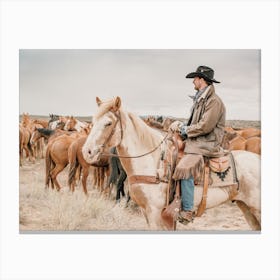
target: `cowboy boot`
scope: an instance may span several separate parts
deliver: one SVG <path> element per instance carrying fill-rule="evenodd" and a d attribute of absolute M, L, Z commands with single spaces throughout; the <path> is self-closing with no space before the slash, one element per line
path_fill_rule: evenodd
<path fill-rule="evenodd" d="M 193 222 L 194 216 L 194 215 L 193 211 L 189 210 L 182 210 L 179 215 L 178 217 L 178 221 L 183 224 L 186 225 L 190 222 Z"/>

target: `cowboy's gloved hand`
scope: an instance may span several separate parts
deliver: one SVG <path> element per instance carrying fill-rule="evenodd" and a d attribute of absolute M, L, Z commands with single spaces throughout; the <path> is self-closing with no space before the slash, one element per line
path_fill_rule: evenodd
<path fill-rule="evenodd" d="M 170 125 L 168 130 L 173 133 L 176 132 L 178 132 L 179 134 L 182 125 L 184 124 L 180 121 L 175 121 Z"/>
<path fill-rule="evenodd" d="M 184 139 L 188 138 L 187 133 L 188 126 L 186 124 L 182 124 L 180 127 L 180 129 L 179 133 L 183 140 L 186 140 Z"/>

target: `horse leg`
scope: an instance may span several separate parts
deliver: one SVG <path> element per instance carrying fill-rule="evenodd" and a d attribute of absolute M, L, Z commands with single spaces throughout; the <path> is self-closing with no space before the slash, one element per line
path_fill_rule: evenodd
<path fill-rule="evenodd" d="M 128 206 L 128 204 L 131 198 L 128 190 L 127 196 L 125 208 L 129 207 Z"/>
<path fill-rule="evenodd" d="M 127 176 L 126 173 L 121 171 L 120 175 L 117 182 L 117 190 L 116 201 L 119 202 L 120 200 L 120 194 L 122 194 L 122 196 L 125 196 L 124 189 L 124 182 Z"/>
<path fill-rule="evenodd" d="M 77 181 L 78 183 L 81 177 L 81 170 L 82 168 L 80 164 L 78 165 L 80 166 L 78 166 L 76 171 L 75 178 L 76 185 L 78 185 Z"/>
<path fill-rule="evenodd" d="M 30 157 L 29 152 L 29 150 L 26 144 L 23 145 L 23 150 L 24 150 L 26 154 L 26 158 L 29 158 Z"/>
<path fill-rule="evenodd" d="M 40 138 L 37 142 L 38 143 L 39 155 L 39 156 L 42 160 L 44 157 L 43 148 L 44 150 L 44 138 Z"/>
<path fill-rule="evenodd" d="M 150 228 L 150 225 L 147 213 L 146 212 L 143 208 L 140 208 L 142 213 L 145 218 L 147 224 Z"/>
<path fill-rule="evenodd" d="M 21 146 L 19 151 L 20 161 L 20 166 L 22 166 L 23 153 L 23 149 Z"/>
<path fill-rule="evenodd" d="M 48 147 L 46 151 L 45 164 L 45 169 L 46 167 L 45 174 L 45 188 L 49 188 L 49 183 L 50 179 L 51 179 L 52 189 L 54 188 L 53 183 L 53 181 L 50 176 L 50 174 L 51 170 L 55 167 L 53 167 L 53 163 L 50 152 L 50 148 Z"/>
<path fill-rule="evenodd" d="M 59 173 L 64 169 L 66 165 L 64 164 L 60 164 L 56 165 L 54 169 L 50 172 L 50 175 L 56 187 L 56 188 L 58 192 L 61 188 L 56 178 Z"/>
<path fill-rule="evenodd" d="M 260 218 L 260 214 L 256 209 L 252 208 L 250 208 L 247 204 L 240 200 L 236 200 L 236 203 L 237 205 L 241 210 L 247 222 L 253 230 L 261 230 Z"/>
<path fill-rule="evenodd" d="M 89 167 L 83 167 L 83 175 L 82 180 L 83 190 L 86 195 L 88 195 L 87 188 L 86 184 L 89 173 Z"/>
<path fill-rule="evenodd" d="M 30 162 L 35 163 L 35 147 L 32 147 L 31 143 L 30 145 L 30 141 L 27 145 L 28 148 L 30 153 L 29 154 L 29 161 L 32 161 Z"/>
<path fill-rule="evenodd" d="M 145 217 L 148 225 L 151 230 L 161 230 L 165 228 L 164 224 L 162 220 L 161 213 L 161 209 L 157 208 L 158 207 L 154 207 L 148 206 L 150 207 L 147 207 L 146 211 L 143 211 Z"/>

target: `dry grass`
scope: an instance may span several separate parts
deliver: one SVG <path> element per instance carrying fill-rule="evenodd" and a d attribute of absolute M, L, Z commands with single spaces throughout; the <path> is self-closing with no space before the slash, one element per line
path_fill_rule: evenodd
<path fill-rule="evenodd" d="M 70 192 L 67 186 L 67 170 L 63 171 L 58 177 L 59 182 L 63 186 L 60 192 L 50 189 L 45 189 L 44 184 L 44 160 L 37 160 L 35 164 L 30 163 L 25 160 L 23 165 L 20 169 L 19 206 L 19 217 L 20 231 L 107 231 L 145 231 L 149 230 L 141 211 L 132 201 L 126 209 L 124 198 L 120 204 L 116 204 L 113 197 L 109 198 L 101 195 L 99 191 L 92 187 L 92 179 L 89 175 L 88 184 L 88 189 L 89 193 L 88 197 L 85 196 L 80 185 L 78 187 L 74 193 Z M 250 230 L 250 229 L 237 206 L 231 203 L 227 203 L 215 208 L 207 210 L 202 217 L 198 218 L 191 224 L 184 226 L 178 223 L 178 231 L 195 230 L 239 230 Z"/>
<path fill-rule="evenodd" d="M 67 187 L 63 187 L 60 192 L 50 189 L 44 189 L 44 174 L 43 170 L 44 163 L 42 160 L 34 165 L 30 163 L 26 162 L 20 171 L 20 226 L 20 230 L 45 230 L 49 231 L 80 230 L 114 230 L 148 230 L 138 207 L 131 205 L 125 209 L 125 201 L 123 200 L 120 204 L 116 204 L 113 198 L 107 198 L 101 195 L 99 191 L 90 187 L 91 178 L 89 178 L 89 195 L 85 196 L 80 185 L 73 194 Z M 63 171 L 58 177 L 61 185 L 66 186 L 67 171 Z"/>

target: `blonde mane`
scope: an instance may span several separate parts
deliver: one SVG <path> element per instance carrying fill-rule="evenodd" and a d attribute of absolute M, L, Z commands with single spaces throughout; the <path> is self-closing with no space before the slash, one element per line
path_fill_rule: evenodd
<path fill-rule="evenodd" d="M 139 139 L 144 143 L 150 148 L 154 148 L 155 146 L 159 144 L 162 139 L 162 135 L 157 131 L 148 126 L 141 118 L 134 114 L 129 112 L 127 112 L 128 117 L 130 120 L 134 128 L 138 138 Z"/>
<path fill-rule="evenodd" d="M 162 139 L 163 136 L 157 131 L 148 126 L 141 118 L 134 114 L 126 111 L 122 110 L 122 108 L 115 108 L 115 98 L 112 99 L 108 101 L 106 101 L 100 102 L 99 105 L 97 113 L 93 117 L 93 123 L 99 119 L 105 114 L 110 111 L 113 112 L 117 110 L 119 110 L 122 116 L 121 121 L 125 123 L 125 122 L 130 121 L 137 135 L 137 138 L 147 146 L 147 148 L 153 148 L 159 144 Z"/>
<path fill-rule="evenodd" d="M 99 105 L 97 114 L 93 116 L 93 123 L 94 121 L 94 120 L 98 120 L 100 118 L 106 113 L 110 111 L 114 108 L 114 105 L 115 99 L 111 99 L 113 100 L 105 101 L 104 101 Z"/>

